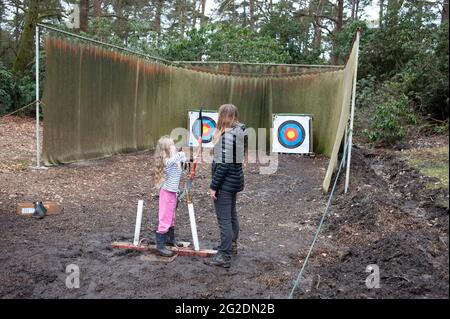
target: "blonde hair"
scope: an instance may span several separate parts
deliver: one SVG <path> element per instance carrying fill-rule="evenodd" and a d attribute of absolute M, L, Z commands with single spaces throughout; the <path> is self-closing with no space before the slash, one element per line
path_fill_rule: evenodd
<path fill-rule="evenodd" d="M 164 170 L 165 166 L 165 161 L 173 156 L 175 152 L 175 145 L 173 139 L 167 136 L 162 136 L 158 141 L 155 152 L 154 157 L 155 161 L 154 180 L 154 186 L 158 189 L 162 186 L 165 180 L 165 174 Z"/>
<path fill-rule="evenodd" d="M 216 130 L 214 134 L 213 141 L 214 145 L 218 141 L 220 137 L 225 130 L 233 127 L 238 121 L 239 114 L 236 106 L 232 104 L 225 104 L 219 107 L 219 116 L 217 125 Z"/>

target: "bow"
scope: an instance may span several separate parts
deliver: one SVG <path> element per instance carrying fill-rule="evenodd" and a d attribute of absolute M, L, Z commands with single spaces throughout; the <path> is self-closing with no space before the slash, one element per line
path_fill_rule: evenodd
<path fill-rule="evenodd" d="M 195 175 L 196 168 L 198 163 L 198 159 L 197 158 L 193 160 L 193 163 L 192 168 L 190 174 L 190 175 L 187 181 L 184 189 L 180 196 L 179 195 L 178 199 L 181 200 L 185 197 L 186 197 L 188 203 L 190 202 L 189 191 L 189 190 L 192 186 Z M 202 108 L 204 107 L 201 107 L 199 113 L 200 127 L 199 125 L 200 131 L 200 136 L 198 140 L 198 142 L 200 149 L 200 157 L 202 160 L 202 150 L 203 130 L 203 123 Z"/>

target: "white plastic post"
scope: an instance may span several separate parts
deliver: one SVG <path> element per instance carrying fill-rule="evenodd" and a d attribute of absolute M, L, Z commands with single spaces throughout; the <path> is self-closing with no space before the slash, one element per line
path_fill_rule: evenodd
<path fill-rule="evenodd" d="M 188 207 L 190 222 L 192 235 L 193 239 L 194 249 L 195 251 L 199 251 L 199 244 L 197 230 L 196 223 L 195 219 L 194 208 L 192 203 L 188 203 Z"/>
<path fill-rule="evenodd" d="M 136 247 L 139 243 L 139 239 L 140 235 L 141 224 L 143 209 L 143 200 L 139 200 L 138 202 L 137 213 L 135 230 L 134 237 L 134 241 L 133 243 Z"/>
<path fill-rule="evenodd" d="M 36 167 L 40 169 L 40 153 L 39 122 L 39 106 L 40 108 L 39 101 L 40 96 L 39 91 L 40 87 L 39 86 L 39 26 L 36 26 L 35 33 L 35 75 L 36 89 L 35 87 L 36 95 Z"/>
<path fill-rule="evenodd" d="M 357 31 L 356 38 L 356 54 L 355 58 L 356 62 L 353 79 L 352 98 L 351 105 L 350 128 L 349 126 L 350 131 L 349 136 L 348 146 L 346 174 L 345 187 L 345 193 L 347 193 L 349 185 L 350 166 L 351 158 L 352 143 L 353 129 L 355 106 L 356 90 L 357 74 L 359 54 L 359 49 L 360 31 Z"/>

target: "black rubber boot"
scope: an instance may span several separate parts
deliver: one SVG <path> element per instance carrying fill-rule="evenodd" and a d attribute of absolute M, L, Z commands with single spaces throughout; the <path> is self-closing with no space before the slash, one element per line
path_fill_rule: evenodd
<path fill-rule="evenodd" d="M 156 248 L 159 254 L 160 255 L 166 257 L 172 257 L 175 253 L 172 251 L 166 248 L 165 244 L 166 244 L 167 233 L 165 234 L 161 234 L 156 232 Z"/>
<path fill-rule="evenodd" d="M 32 215 L 32 217 L 38 219 L 42 219 L 45 215 L 47 211 L 42 202 L 41 201 L 37 201 L 36 203 L 35 201 L 35 210 Z"/>
<path fill-rule="evenodd" d="M 176 241 L 175 236 L 175 229 L 174 227 L 170 227 L 167 233 L 167 245 L 177 247 L 181 247 L 184 245 L 180 242 Z"/>
<path fill-rule="evenodd" d="M 204 264 L 212 266 L 216 266 L 226 268 L 230 268 L 231 262 L 230 264 L 230 259 L 229 257 L 225 257 L 223 254 L 219 253 L 217 253 L 214 257 L 206 259 L 204 262 Z"/>
<path fill-rule="evenodd" d="M 238 248 L 237 241 L 232 241 L 231 254 L 236 255 L 238 254 Z M 221 245 L 216 245 L 218 246 L 213 247 L 213 250 L 219 250 L 220 246 Z"/>

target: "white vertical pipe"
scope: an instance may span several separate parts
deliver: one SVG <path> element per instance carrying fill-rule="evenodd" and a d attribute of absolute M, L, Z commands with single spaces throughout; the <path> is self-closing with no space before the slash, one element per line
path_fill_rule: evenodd
<path fill-rule="evenodd" d="M 359 56 L 359 49 L 360 31 L 357 31 L 356 38 L 356 48 L 355 61 L 356 59 L 353 81 L 352 99 L 351 106 L 350 126 L 349 129 L 350 129 L 348 145 L 347 162 L 346 172 L 345 189 L 345 193 L 347 193 L 349 184 L 350 167 L 351 157 L 352 144 L 353 128 L 355 108 L 356 89 L 357 79 L 358 62 Z"/>
<path fill-rule="evenodd" d="M 192 203 L 188 203 L 188 209 L 191 227 L 191 230 L 193 239 L 194 249 L 195 251 L 199 251 L 199 244 L 197 230 L 195 217 L 193 204 Z"/>
<path fill-rule="evenodd" d="M 139 240 L 140 234 L 141 225 L 143 209 L 143 200 L 139 200 L 138 202 L 137 213 L 135 229 L 134 238 L 133 244 L 136 246 L 139 244 Z"/>
<path fill-rule="evenodd" d="M 39 90 L 40 90 L 39 83 L 39 26 L 36 25 L 35 36 L 35 65 L 36 97 L 36 167 L 39 168 L 40 166 L 40 154 L 39 121 L 39 114 L 40 110 L 39 109 L 40 105 L 39 101 L 40 97 Z"/>

